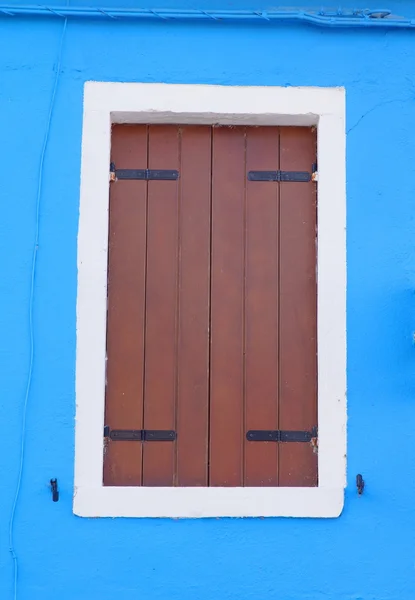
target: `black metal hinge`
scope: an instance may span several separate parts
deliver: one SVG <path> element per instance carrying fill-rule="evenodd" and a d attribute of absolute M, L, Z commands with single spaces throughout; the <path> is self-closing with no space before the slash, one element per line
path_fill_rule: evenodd
<path fill-rule="evenodd" d="M 275 182 L 309 182 L 314 180 L 314 173 L 295 171 L 282 171 L 279 170 L 275 171 L 248 171 L 248 181 L 264 182 L 268 181 Z"/>
<path fill-rule="evenodd" d="M 119 430 L 115 429 L 111 430 L 109 426 L 104 426 L 104 437 L 109 438 L 113 441 L 138 441 L 142 442 L 149 441 L 175 441 L 177 436 L 175 430 Z"/>
<path fill-rule="evenodd" d="M 314 428 L 310 431 L 296 431 L 274 430 L 251 430 L 247 432 L 246 437 L 248 441 L 269 442 L 267 441 L 276 442 L 311 442 L 317 439 L 318 433 L 316 428 Z"/>
<path fill-rule="evenodd" d="M 116 169 L 115 164 L 111 162 L 110 169 L 110 181 L 123 180 L 178 180 L 179 176 L 179 172 L 176 170 L 144 169 Z"/>

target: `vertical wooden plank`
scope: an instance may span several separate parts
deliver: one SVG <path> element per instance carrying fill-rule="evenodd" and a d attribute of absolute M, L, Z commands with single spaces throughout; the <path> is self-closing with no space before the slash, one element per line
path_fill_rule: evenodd
<path fill-rule="evenodd" d="M 252 430 L 278 429 L 278 284 L 279 208 L 278 204 L 279 184 L 272 182 L 247 182 L 246 215 L 246 275 L 245 342 L 245 431 Z M 245 439 L 245 486 L 278 486 L 278 444 L 274 442 L 250 442 Z M 277 127 L 249 127 L 247 131 L 247 159 L 246 170 L 277 170 L 279 166 L 279 132 Z"/>
<path fill-rule="evenodd" d="M 179 184 L 175 181 L 148 181 L 147 271 L 145 353 L 144 429 L 167 430 L 175 429 L 175 415 L 177 356 L 177 306 L 178 284 L 178 194 Z M 143 445 L 143 486 L 173 486 L 175 465 L 175 442 L 148 442 Z M 179 169 L 179 134 L 177 126 L 149 126 L 148 168 L 153 169 Z"/>
<path fill-rule="evenodd" d="M 206 486 L 208 482 L 208 421 L 209 391 L 209 332 L 210 288 L 210 216 L 211 194 L 211 127 L 196 126 L 181 127 L 179 258 L 179 329 L 178 352 L 177 455 L 177 486 Z"/>
<path fill-rule="evenodd" d="M 210 486 L 243 486 L 243 443 L 244 433 L 243 410 L 244 378 L 243 368 L 244 324 L 244 210 L 246 173 L 245 164 L 245 128 L 218 127 L 213 129 L 212 192 L 212 245 L 211 290 L 210 429 Z"/>
<path fill-rule="evenodd" d="M 142 429 L 143 400 L 144 326 L 146 230 L 146 200 L 147 186 L 144 181 L 120 181 L 110 183 L 108 287 L 107 358 L 107 378 L 105 412 L 105 423 L 113 429 Z M 142 465 L 142 444 L 135 442 L 112 442 L 107 440 L 105 446 L 104 469 L 104 485 L 116 485 L 120 486 L 141 485 Z M 113 127 L 111 158 L 118 168 L 147 168 L 147 127 L 143 125 L 135 126 L 117 126 Z"/>
<path fill-rule="evenodd" d="M 317 424 L 317 326 L 316 251 L 316 183 L 280 183 L 280 389 L 279 422 L 280 429 L 295 430 L 308 430 Z M 317 486 L 317 457 L 310 444 L 300 443 L 280 443 L 279 458 L 279 486 Z M 309 128 L 286 128 L 280 128 L 280 170 L 310 171 L 316 159 L 316 133 Z"/>

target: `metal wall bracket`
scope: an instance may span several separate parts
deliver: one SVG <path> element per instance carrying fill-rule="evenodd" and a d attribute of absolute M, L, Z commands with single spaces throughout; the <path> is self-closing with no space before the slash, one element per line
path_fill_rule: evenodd
<path fill-rule="evenodd" d="M 119 430 L 115 429 L 111 430 L 109 426 L 104 426 L 104 436 L 114 441 L 138 441 L 142 442 L 151 441 L 175 441 L 177 436 L 175 430 Z"/>
<path fill-rule="evenodd" d="M 310 431 L 297 431 L 275 430 L 251 430 L 247 432 L 246 437 L 248 441 L 259 442 L 311 442 L 317 439 L 318 433 L 316 428 L 314 428 Z"/>
<path fill-rule="evenodd" d="M 264 182 L 268 181 L 275 182 L 310 182 L 312 179 L 312 173 L 307 172 L 293 171 L 281 171 L 279 170 L 275 171 L 248 171 L 248 181 Z"/>
<path fill-rule="evenodd" d="M 50 485 L 52 494 L 52 498 L 53 502 L 55 502 L 59 501 L 59 494 L 58 487 L 58 483 L 56 478 L 52 478 L 50 481 Z"/>
<path fill-rule="evenodd" d="M 123 180 L 178 180 L 179 178 L 179 172 L 175 170 L 147 169 L 116 169 L 115 164 L 111 162 L 110 169 L 110 181 Z"/>
<path fill-rule="evenodd" d="M 365 487 L 365 483 L 363 478 L 361 474 L 358 474 L 356 477 L 356 485 L 358 493 L 358 495 L 362 495 Z"/>

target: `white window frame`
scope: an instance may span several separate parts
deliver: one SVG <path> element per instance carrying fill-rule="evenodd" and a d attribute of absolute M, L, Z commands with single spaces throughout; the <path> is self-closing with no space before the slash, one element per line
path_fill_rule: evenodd
<path fill-rule="evenodd" d="M 345 178 L 345 90 L 341 88 L 252 87 L 86 82 L 84 93 L 80 211 L 78 246 L 77 344 L 76 357 L 76 422 L 74 514 L 87 517 L 338 517 L 343 510 L 346 466 L 346 205 Z M 257 488 L 103 487 L 103 441 L 106 357 L 107 277 L 110 140 L 112 123 L 147 123 L 317 126 L 318 142 L 318 415 L 319 442 L 318 461 L 318 488 Z"/>

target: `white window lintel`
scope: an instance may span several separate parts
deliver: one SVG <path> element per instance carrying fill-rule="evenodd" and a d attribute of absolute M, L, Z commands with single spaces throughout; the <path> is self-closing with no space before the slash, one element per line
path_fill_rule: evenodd
<path fill-rule="evenodd" d="M 77 308 L 75 485 L 73 508 L 75 514 L 87 517 L 195 517 L 246 516 L 337 517 L 343 509 L 346 465 L 346 251 L 345 134 L 345 90 L 341 88 L 291 87 L 257 87 L 86 82 L 84 93 L 80 213 L 78 243 L 78 285 Z M 103 487 L 103 444 L 105 379 L 108 222 L 111 123 L 176 123 L 253 125 L 316 126 L 318 145 L 318 416 L 319 440 L 318 467 L 319 485 L 314 488 L 198 488 Z"/>

